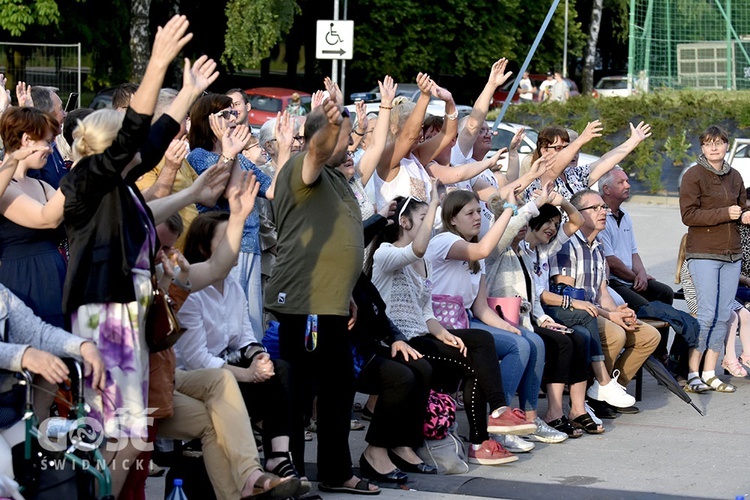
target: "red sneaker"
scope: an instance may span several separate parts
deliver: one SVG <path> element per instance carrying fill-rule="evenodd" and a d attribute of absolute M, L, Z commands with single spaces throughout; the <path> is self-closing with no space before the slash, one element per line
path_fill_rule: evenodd
<path fill-rule="evenodd" d="M 493 439 L 490 439 L 483 442 L 480 449 L 475 450 L 472 444 L 469 446 L 468 457 L 468 462 L 481 465 L 498 465 L 517 461 L 518 457 L 509 452 Z"/>
<path fill-rule="evenodd" d="M 492 434 L 528 435 L 536 432 L 537 426 L 533 423 L 527 422 L 525 414 L 523 411 L 517 408 L 512 409 L 508 408 L 496 418 L 491 413 L 488 419 L 488 432 Z"/>

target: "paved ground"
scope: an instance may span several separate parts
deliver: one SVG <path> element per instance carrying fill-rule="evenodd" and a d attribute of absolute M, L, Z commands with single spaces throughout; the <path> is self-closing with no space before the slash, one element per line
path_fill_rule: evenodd
<path fill-rule="evenodd" d="M 750 448 L 750 379 L 732 381 L 738 388 L 737 393 L 694 395 L 695 403 L 707 413 L 703 418 L 692 408 L 670 393 L 647 374 L 644 378 L 644 396 L 638 404 L 642 411 L 639 415 L 624 415 L 614 421 L 605 421 L 606 434 L 598 436 L 587 436 L 556 445 L 538 444 L 533 452 L 519 456 L 519 461 L 502 467 L 471 467 L 469 474 L 453 476 L 412 476 L 408 484 L 410 491 L 384 488 L 381 499 L 461 499 L 483 497 L 525 499 L 571 499 L 730 498 L 750 494 L 750 478 L 747 452 Z M 640 198 L 638 203 L 630 203 L 625 207 L 633 217 L 640 253 L 649 272 L 660 281 L 673 285 L 675 261 L 680 238 L 685 230 L 680 221 L 679 211 L 674 205 L 652 204 L 660 198 Z M 352 456 L 356 464 L 364 446 L 365 431 L 351 433 Z M 162 498 L 163 479 L 150 479 L 148 485 L 148 499 Z M 314 464 L 317 447 L 315 439 L 307 449 L 306 462 Z M 466 433 L 465 415 L 460 412 L 460 433 Z M 345 498 L 341 495 L 325 494 L 325 498 Z M 539 407 L 542 412 L 546 403 L 542 400 Z"/>

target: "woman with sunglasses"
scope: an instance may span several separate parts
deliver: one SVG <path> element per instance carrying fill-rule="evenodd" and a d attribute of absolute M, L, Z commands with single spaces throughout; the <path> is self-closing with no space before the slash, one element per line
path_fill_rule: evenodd
<path fill-rule="evenodd" d="M 651 135 L 650 126 L 642 121 L 636 126 L 629 122 L 631 135 L 625 142 L 611 150 L 590 165 L 578 165 L 579 150 L 594 138 L 600 137 L 603 126 L 599 120 L 588 123 L 582 134 L 573 138 L 565 128 L 558 126 L 546 127 L 540 131 L 537 141 L 537 147 L 530 160 L 524 162 L 526 171 L 537 158 L 555 154 L 556 158 L 548 170 L 536 181 L 531 183 L 524 193 L 524 198 L 529 201 L 533 196 L 534 191 L 538 190 L 548 182 L 555 182 L 555 190 L 568 200 L 578 191 L 591 187 L 606 173 L 622 160 L 644 140 Z"/>
<path fill-rule="evenodd" d="M 699 346 L 690 352 L 688 361 L 689 369 L 687 390 L 694 392 L 704 392 L 708 390 L 730 393 L 736 390 L 733 385 L 722 382 L 715 374 L 718 357 L 722 353 L 732 316 L 732 306 L 740 277 L 742 252 L 738 223 L 750 224 L 750 212 L 746 210 L 746 193 L 741 175 L 725 161 L 729 142 L 727 132 L 718 126 L 711 126 L 700 135 L 701 153 L 696 163 L 685 173 L 680 189 L 680 206 L 682 221 L 688 228 L 686 244 L 686 258 L 689 271 L 694 283 L 697 300 L 697 318 L 700 325 Z M 699 377 L 700 360 L 705 351 L 705 358 L 702 372 Z"/>
<path fill-rule="evenodd" d="M 246 127 L 236 123 L 238 112 L 232 108 L 232 100 L 229 96 L 217 94 L 208 94 L 197 100 L 190 110 L 190 129 L 188 133 L 188 139 L 191 150 L 186 159 L 199 176 L 215 163 L 234 163 L 235 168 L 254 173 L 260 186 L 259 196 L 265 198 L 272 185 L 272 179 L 242 155 L 228 157 L 222 153 L 222 136 L 237 127 Z M 263 322 L 261 275 L 261 250 L 259 234 L 260 224 L 257 205 L 246 221 L 242 239 L 238 264 L 232 271 L 232 275 L 238 279 L 245 293 L 251 324 L 256 335 L 261 335 L 265 330 Z M 226 200 L 221 198 L 215 207 L 198 206 L 199 212 L 229 209 Z"/>

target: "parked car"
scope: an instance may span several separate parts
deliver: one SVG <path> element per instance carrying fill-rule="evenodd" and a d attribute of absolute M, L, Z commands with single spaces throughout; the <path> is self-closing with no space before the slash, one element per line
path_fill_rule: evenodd
<path fill-rule="evenodd" d="M 735 169 L 741 174 L 745 188 L 750 188 L 750 138 L 738 138 L 733 141 L 731 148 L 727 152 L 724 159 Z M 694 162 L 683 168 L 678 179 L 678 188 L 680 187 L 684 176 L 687 171 L 695 165 Z"/>
<path fill-rule="evenodd" d="M 311 94 L 300 91 L 291 89 L 273 87 L 261 87 L 244 90 L 250 99 L 251 110 L 248 114 L 248 120 L 251 127 L 258 128 L 267 121 L 276 117 L 278 112 L 282 112 L 289 106 L 293 94 L 296 93 L 300 96 L 301 104 L 309 113 L 311 105 Z"/>
<path fill-rule="evenodd" d="M 633 85 L 629 91 L 628 89 L 628 76 L 608 76 L 600 79 L 592 92 L 593 97 L 626 97 L 638 93 Z"/>
<path fill-rule="evenodd" d="M 377 87 L 368 92 L 351 93 L 350 99 L 355 102 L 362 100 L 366 102 L 367 113 L 373 113 L 378 114 L 381 97 L 379 91 Z M 396 96 L 406 96 L 410 101 L 415 102 L 419 97 L 420 91 L 418 85 L 411 83 L 399 83 L 397 87 Z M 445 114 L 445 102 L 437 98 L 432 97 L 427 109 L 427 113 L 434 116 L 441 116 Z M 456 104 L 456 108 L 459 113 L 459 119 L 471 113 L 471 106 Z M 350 113 L 355 111 L 355 104 L 346 106 Z"/>
<path fill-rule="evenodd" d="M 515 79 L 511 79 L 496 90 L 490 103 L 490 107 L 501 107 L 507 98 Z M 541 84 L 546 80 L 547 76 L 543 74 L 530 74 L 530 79 L 533 86 L 539 89 Z M 577 85 L 574 81 L 568 78 L 564 78 L 569 88 L 569 96 L 571 97 L 580 95 Z M 511 100 L 511 104 L 518 104 L 520 99 L 518 89 L 517 89 Z M 541 101 L 541 94 L 536 94 L 533 101 Z"/>
<path fill-rule="evenodd" d="M 109 88 L 103 90 L 96 94 L 88 108 L 95 110 L 107 108 L 112 108 L 112 101 L 113 95 L 116 89 L 114 88 Z"/>

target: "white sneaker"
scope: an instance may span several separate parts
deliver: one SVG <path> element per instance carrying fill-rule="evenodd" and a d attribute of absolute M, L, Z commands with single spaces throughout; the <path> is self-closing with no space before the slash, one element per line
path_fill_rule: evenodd
<path fill-rule="evenodd" d="M 533 442 L 527 441 L 518 436 L 512 435 L 492 435 L 491 437 L 500 444 L 508 451 L 514 453 L 522 453 L 529 452 L 535 448 L 535 444 Z"/>
<path fill-rule="evenodd" d="M 608 384 L 602 386 L 596 379 L 592 386 L 587 389 L 587 396 L 592 399 L 605 402 L 612 406 L 623 408 L 635 405 L 635 398 L 627 393 L 623 387 L 616 381 L 619 376 L 619 370 L 615 370 L 612 378 Z"/>

